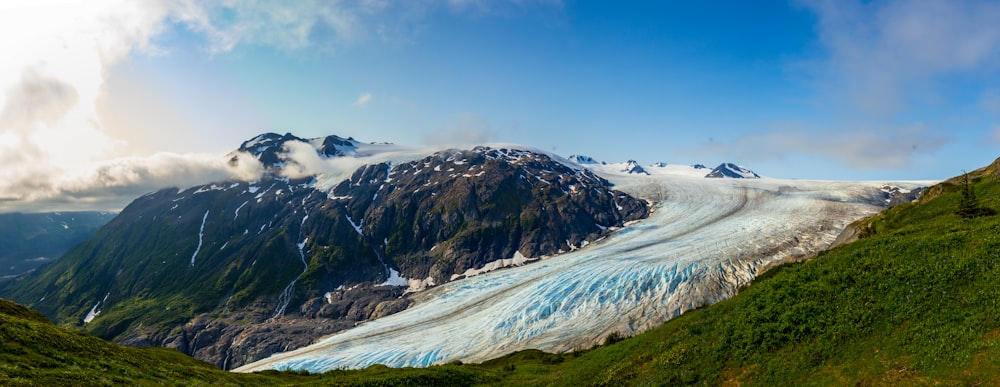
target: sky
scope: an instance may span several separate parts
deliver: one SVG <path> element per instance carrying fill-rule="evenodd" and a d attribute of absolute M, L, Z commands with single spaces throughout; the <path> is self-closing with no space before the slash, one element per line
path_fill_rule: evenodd
<path fill-rule="evenodd" d="M 712 165 L 735 161 L 771 178 L 867 180 L 931 180 L 947 178 L 991 163 L 1000 153 L 1000 3 L 993 1 L 934 0 L 654 1 L 488 0 L 197 1 L 189 0 L 113 1 L 7 0 L 0 7 L 0 211 L 118 210 L 139 195 L 166 187 L 185 187 L 219 180 L 253 180 L 260 170 L 227 166 L 224 155 L 263 132 L 292 133 L 306 139 L 334 134 L 363 141 L 414 145 L 501 142 L 523 144 L 567 156 L 580 153 L 602 161 Z"/>

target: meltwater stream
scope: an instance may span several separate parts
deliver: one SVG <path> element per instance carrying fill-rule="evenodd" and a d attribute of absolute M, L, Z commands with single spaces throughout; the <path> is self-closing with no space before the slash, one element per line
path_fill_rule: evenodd
<path fill-rule="evenodd" d="M 362 368 L 374 364 L 421 367 L 450 361 L 479 362 L 518 350 L 533 348 L 548 351 L 563 351 L 588 347 L 614 331 L 629 335 L 650 329 L 687 310 L 728 298 L 764 269 L 778 263 L 806 257 L 829 246 L 848 223 L 881 209 L 870 199 L 876 183 L 807 182 L 769 179 L 744 181 L 652 176 L 620 183 L 619 188 L 644 197 L 660 196 L 651 217 L 629 226 L 588 247 L 531 264 L 447 283 L 418 295 L 415 307 L 321 339 L 309 346 L 281 354 L 238 368 L 239 373 L 268 369 L 291 369 L 321 372 L 337 368 Z"/>

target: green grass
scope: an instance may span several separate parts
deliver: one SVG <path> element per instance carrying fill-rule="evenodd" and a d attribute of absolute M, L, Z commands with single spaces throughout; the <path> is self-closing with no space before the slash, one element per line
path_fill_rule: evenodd
<path fill-rule="evenodd" d="M 956 185 L 944 185 L 923 203 L 899 206 L 857 224 L 866 231 L 866 239 L 828 251 L 809 261 L 782 266 L 765 273 L 732 299 L 689 312 L 649 332 L 594 349 L 565 354 L 522 351 L 476 365 L 452 364 L 421 369 L 394 369 L 378 366 L 356 371 L 333 371 L 320 375 L 269 372 L 251 375 L 230 374 L 167 349 L 126 349 L 77 332 L 53 326 L 38 314 L 8 303 L 0 303 L 0 384 L 60 384 L 70 381 L 87 384 L 233 384 L 371 385 L 667 385 L 690 384 L 720 385 L 1000 385 L 1000 215 L 965 220 L 955 214 L 960 196 Z M 978 176 L 974 182 L 982 205 L 1000 210 L 1000 185 L 993 176 Z"/>

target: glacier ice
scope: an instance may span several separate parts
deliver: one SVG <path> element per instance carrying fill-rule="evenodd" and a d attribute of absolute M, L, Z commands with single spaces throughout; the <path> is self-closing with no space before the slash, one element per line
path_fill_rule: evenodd
<path fill-rule="evenodd" d="M 291 369 L 321 372 L 338 368 L 362 368 L 374 364 L 421 367 L 451 361 L 478 362 L 527 348 L 559 352 L 592 345 L 613 332 L 630 335 L 650 329 L 687 310 L 728 298 L 762 271 L 777 264 L 807 257 L 829 246 L 848 223 L 878 211 L 883 203 L 871 199 L 882 183 L 829 182 L 770 179 L 750 180 L 717 180 L 681 175 L 658 175 L 646 176 L 608 176 L 619 189 L 658 203 L 648 219 L 627 226 L 604 239 L 574 251 L 529 264 L 449 282 L 414 295 L 415 305 L 406 310 L 318 340 L 314 344 L 240 367 L 235 371 L 246 372 L 268 369 Z M 893 183 L 908 188 L 917 184 Z"/>

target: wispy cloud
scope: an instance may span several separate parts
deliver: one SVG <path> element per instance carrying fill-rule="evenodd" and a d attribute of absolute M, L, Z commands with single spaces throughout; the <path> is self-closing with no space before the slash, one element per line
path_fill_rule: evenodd
<path fill-rule="evenodd" d="M 120 158 L 91 164 L 82 168 L 72 174 L 59 174 L 21 175 L 15 180 L 4 181 L 0 186 L 0 212 L 14 211 L 61 210 L 118 210 L 137 196 L 166 187 L 186 187 L 196 184 L 220 181 L 248 181 L 258 179 L 263 171 L 261 164 L 249 154 L 239 158 L 240 163 L 230 163 L 218 155 L 158 153 L 147 157 Z"/>
<path fill-rule="evenodd" d="M 828 56 L 819 63 L 820 83 L 830 98 L 849 104 L 848 108 L 878 117 L 889 116 L 907 108 L 920 95 L 936 89 L 933 83 L 949 75 L 972 74 L 995 70 L 994 65 L 1000 57 L 1000 3 L 989 1 L 930 0 L 917 2 L 902 0 L 871 2 L 812 0 L 803 3 L 817 15 L 820 42 L 827 50 Z"/>
<path fill-rule="evenodd" d="M 489 121 L 484 117 L 473 114 L 467 114 L 457 118 L 454 122 L 435 131 L 425 134 L 422 141 L 426 144 L 448 144 L 453 145 L 476 144 L 481 144 L 489 142 L 495 139 L 496 133 Z"/>
<path fill-rule="evenodd" d="M 936 127 L 923 121 L 922 109 L 930 105 L 947 106 L 948 78 L 957 76 L 969 79 L 986 79 L 997 70 L 995 66 L 1000 57 L 1000 2 L 932 0 L 918 2 L 903 0 L 878 1 L 802 0 L 801 4 L 816 14 L 818 39 L 822 54 L 808 60 L 801 67 L 816 93 L 814 102 L 817 112 L 825 118 L 823 123 L 785 123 L 735 138 L 711 142 L 688 153 L 703 156 L 707 154 L 747 161 L 771 160 L 801 154 L 818 155 L 858 170 L 908 167 L 917 156 L 932 154 L 950 141 L 949 128 Z M 982 97 L 978 104 L 986 111 L 1000 111 L 1000 102 L 984 84 L 978 92 Z"/>
<path fill-rule="evenodd" d="M 781 161 L 796 155 L 816 155 L 825 157 L 857 170 L 889 169 L 906 167 L 915 154 L 934 152 L 950 140 L 948 136 L 931 131 L 921 125 L 888 130 L 884 129 L 874 130 L 857 129 L 849 130 L 812 127 L 802 123 L 783 123 L 768 131 L 750 134 L 726 141 L 710 142 L 699 149 L 683 152 L 686 156 L 701 157 L 708 155 L 721 155 L 742 162 Z"/>
<path fill-rule="evenodd" d="M 349 157 L 341 157 L 323 158 L 318 155 L 315 148 L 311 145 L 303 142 L 290 141 L 283 144 L 283 151 L 288 161 L 279 173 L 283 176 L 293 178 L 316 176 L 316 182 L 315 187 L 322 190 L 330 189 L 351 176 L 357 169 L 367 165 L 372 165 L 385 162 L 396 164 L 420 159 L 432 153 L 449 149 L 448 145 L 435 145 L 420 147 L 412 147 L 384 144 L 371 148 L 362 146 Z"/>
<path fill-rule="evenodd" d="M 364 107 L 369 103 L 372 101 L 373 97 L 371 93 L 367 92 L 366 92 L 362 94 L 352 103 L 352 106 L 360 107 Z"/>

